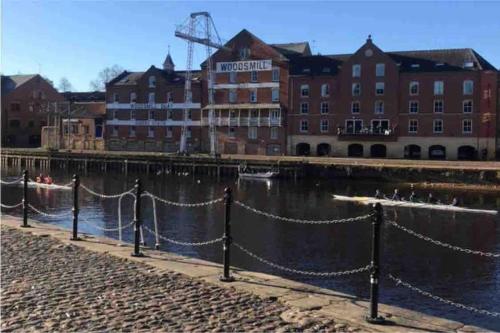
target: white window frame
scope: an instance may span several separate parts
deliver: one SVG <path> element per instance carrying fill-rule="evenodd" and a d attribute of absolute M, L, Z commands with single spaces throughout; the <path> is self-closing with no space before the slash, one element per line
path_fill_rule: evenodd
<path fill-rule="evenodd" d="M 434 95 L 444 95 L 444 81 L 438 80 L 440 81 L 434 81 Z"/>
<path fill-rule="evenodd" d="M 166 138 L 172 138 L 173 136 L 173 128 L 171 126 L 167 126 L 166 128 L 166 132 L 165 134 Z"/>
<path fill-rule="evenodd" d="M 112 129 L 112 135 L 113 137 L 117 137 L 119 133 L 119 126 L 113 126 Z"/>
<path fill-rule="evenodd" d="M 361 83 L 357 82 L 356 83 L 352 83 L 352 96 L 361 96 Z M 358 87 L 358 89 L 355 88 Z M 356 92 L 357 90 L 357 94 Z"/>
<path fill-rule="evenodd" d="M 473 129 L 472 125 L 473 123 L 472 119 L 463 119 L 462 122 L 462 134 L 472 134 Z M 467 121 L 469 124 L 470 129 L 467 132 L 465 129 L 465 125 Z"/>
<path fill-rule="evenodd" d="M 309 114 L 309 103 L 307 102 L 301 102 L 300 105 L 300 114 Z M 306 112 L 303 111 L 306 110 Z M 305 105 L 305 109 L 304 107 Z"/>
<path fill-rule="evenodd" d="M 419 133 L 418 132 L 418 119 L 409 119 L 408 124 L 408 133 L 413 134 Z M 412 129 L 412 125 L 413 123 L 415 129 L 413 131 Z"/>
<path fill-rule="evenodd" d="M 152 75 L 153 76 L 149 76 L 148 81 L 149 88 L 155 88 L 156 86 L 156 77 Z"/>
<path fill-rule="evenodd" d="M 134 110 L 130 110 L 130 120 L 135 120 L 136 118 L 136 111 Z"/>
<path fill-rule="evenodd" d="M 321 85 L 321 97 L 328 97 L 330 94 L 329 84 L 325 83 Z"/>
<path fill-rule="evenodd" d="M 309 124 L 308 120 L 304 119 L 301 119 L 299 125 L 299 131 L 302 133 L 307 133 L 309 130 Z"/>
<path fill-rule="evenodd" d="M 310 96 L 309 84 L 302 84 L 300 87 L 300 97 L 305 98 Z"/>
<path fill-rule="evenodd" d="M 329 112 L 329 102 L 321 102 L 320 105 L 320 114 L 328 114 Z"/>
<path fill-rule="evenodd" d="M 279 101 L 279 88 L 272 88 L 271 91 L 272 95 L 271 98 L 272 96 L 272 101 L 275 102 Z"/>
<path fill-rule="evenodd" d="M 252 89 L 249 91 L 250 103 L 257 103 L 257 89 Z"/>
<path fill-rule="evenodd" d="M 148 113 L 148 119 L 150 120 L 154 120 L 155 112 L 154 110 L 149 110 Z"/>
<path fill-rule="evenodd" d="M 472 80 L 464 80 L 463 83 L 463 95 L 472 95 L 474 91 L 474 81 Z M 470 86 L 470 92 L 469 89 L 469 84 Z"/>
<path fill-rule="evenodd" d="M 231 125 L 228 129 L 228 137 L 231 138 L 235 138 L 236 136 L 236 128 L 232 126 Z"/>
<path fill-rule="evenodd" d="M 129 126 L 129 137 L 136 137 L 136 127 L 134 126 Z"/>
<path fill-rule="evenodd" d="M 361 125 L 360 127 L 362 130 L 364 123 L 362 119 L 346 119 L 345 122 L 345 133 L 350 134 L 357 134 L 355 130 L 356 126 L 355 127 L 356 123 L 360 123 Z M 349 123 L 352 122 L 353 124 L 353 131 L 354 132 L 350 133 L 347 131 L 348 127 L 347 123 L 348 124 Z"/>
<path fill-rule="evenodd" d="M 352 102 L 351 103 L 351 114 L 360 114 L 361 108 L 361 103 L 358 101 L 354 101 Z M 357 105 L 358 107 L 358 111 L 356 112 L 354 112 L 354 105 Z"/>
<path fill-rule="evenodd" d="M 155 94 L 154 92 L 150 92 L 148 95 L 148 104 L 155 104 Z"/>
<path fill-rule="evenodd" d="M 442 99 L 435 99 L 433 102 L 433 113 L 440 113 L 438 114 L 444 113 L 444 100 Z M 441 111 L 436 111 L 437 107 L 436 109 L 436 103 L 439 102 L 440 102 L 441 106 Z"/>
<path fill-rule="evenodd" d="M 229 83 L 236 83 L 237 81 L 237 72 L 229 72 L 228 76 Z"/>
<path fill-rule="evenodd" d="M 444 121 L 441 119 L 434 119 L 433 122 L 433 133 L 436 134 L 442 134 L 444 131 Z M 440 131 L 436 131 L 436 125 L 439 121 L 441 125 L 441 127 Z"/>
<path fill-rule="evenodd" d="M 279 119 L 280 117 L 280 110 L 278 109 L 273 109 L 270 111 L 270 115 L 271 119 Z"/>
<path fill-rule="evenodd" d="M 131 104 L 135 104 L 137 99 L 137 94 L 135 92 L 131 92 L 130 95 L 130 102 Z"/>
<path fill-rule="evenodd" d="M 419 94 L 420 87 L 419 86 L 419 82 L 417 81 L 411 81 L 409 84 L 409 95 L 412 96 L 418 96 Z M 416 87 L 416 92 L 412 92 L 412 87 Z"/>
<path fill-rule="evenodd" d="M 237 99 L 237 93 L 236 89 L 229 89 L 229 94 L 228 99 L 229 97 L 229 103 L 236 103 Z"/>
<path fill-rule="evenodd" d="M 377 63 L 376 65 L 376 69 L 375 71 L 376 77 L 384 77 L 385 75 L 385 64 L 383 63 Z"/>
<path fill-rule="evenodd" d="M 167 110 L 167 120 L 172 120 L 173 118 L 173 110 Z"/>
<path fill-rule="evenodd" d="M 384 114 L 385 110 L 385 105 L 384 101 L 378 100 L 374 102 L 374 113 L 377 114 Z M 380 111 L 378 107 L 381 102 L 381 109 Z"/>
<path fill-rule="evenodd" d="M 250 81 L 253 82 L 258 82 L 258 72 L 256 71 L 251 71 L 250 74 Z"/>
<path fill-rule="evenodd" d="M 272 81 L 275 82 L 279 82 L 280 80 L 280 68 L 278 67 L 274 67 L 272 70 Z"/>
<path fill-rule="evenodd" d="M 279 137 L 279 128 L 277 127 L 271 127 L 270 132 L 270 139 L 275 140 L 277 140 Z"/>
<path fill-rule="evenodd" d="M 464 100 L 462 104 L 462 109 L 463 113 L 468 114 L 473 113 L 473 100 Z M 466 104 L 470 103 L 470 110 L 471 111 L 466 111 L 466 105 Z M 469 106 L 467 106 L 468 109 L 469 107 Z"/>
<path fill-rule="evenodd" d="M 248 139 L 253 140 L 257 140 L 258 138 L 258 128 L 255 126 L 250 126 L 252 127 L 248 127 Z"/>
<path fill-rule="evenodd" d="M 116 119 L 118 118 L 117 116 L 118 112 L 117 110 L 113 110 L 111 111 L 112 115 L 112 119 Z"/>
<path fill-rule="evenodd" d="M 119 94 L 117 93 L 113 93 L 113 103 L 119 103 Z"/>
<path fill-rule="evenodd" d="M 408 106 L 408 113 L 411 114 L 415 114 L 419 113 L 419 101 L 417 100 L 410 100 Z M 415 104 L 416 106 L 416 111 L 411 111 L 413 110 L 412 105 Z"/>
<path fill-rule="evenodd" d="M 174 101 L 172 92 L 170 91 L 171 92 L 167 92 L 167 103 L 173 103 Z"/>
<path fill-rule="evenodd" d="M 186 127 L 186 138 L 189 139 L 192 137 L 192 128 L 190 127 Z"/>
<path fill-rule="evenodd" d="M 383 96 L 385 92 L 385 83 L 383 82 L 376 82 L 375 91 L 375 95 L 378 96 Z M 381 90 L 381 92 L 378 91 Z"/>
<path fill-rule="evenodd" d="M 388 119 L 372 119 L 370 123 L 372 132 L 375 128 L 374 123 L 378 122 L 380 125 L 382 122 L 386 122 L 387 123 L 387 127 L 386 130 L 390 130 L 391 129 L 390 124 L 390 120 Z"/>
<path fill-rule="evenodd" d="M 155 131 L 153 126 L 149 126 L 148 129 L 148 137 L 150 138 L 154 138 Z"/>
<path fill-rule="evenodd" d="M 320 122 L 320 132 L 323 133 L 328 133 L 329 131 L 329 120 L 327 119 L 321 119 Z"/>
<path fill-rule="evenodd" d="M 353 64 L 352 67 L 352 76 L 353 78 L 357 78 L 361 77 L 361 65 L 359 64 Z"/>

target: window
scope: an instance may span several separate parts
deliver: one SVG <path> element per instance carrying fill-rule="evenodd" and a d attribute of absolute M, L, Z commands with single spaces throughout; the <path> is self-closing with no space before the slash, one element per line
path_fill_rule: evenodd
<path fill-rule="evenodd" d="M 360 77 L 361 75 L 361 65 L 357 64 L 356 64 L 352 66 L 352 77 Z"/>
<path fill-rule="evenodd" d="M 408 132 L 411 133 L 417 133 L 418 131 L 418 120 L 414 119 L 410 119 L 408 125 Z"/>
<path fill-rule="evenodd" d="M 154 137 L 154 127 L 150 126 L 149 128 L 148 126 L 148 137 L 150 137 L 150 138 Z"/>
<path fill-rule="evenodd" d="M 251 52 L 249 48 L 241 48 L 239 51 L 239 53 L 241 60 L 245 60 L 249 58 Z"/>
<path fill-rule="evenodd" d="M 351 107 L 351 113 L 355 114 L 359 114 L 360 112 L 360 102 L 352 102 Z"/>
<path fill-rule="evenodd" d="M 443 133 L 443 120 L 439 119 L 435 119 L 433 122 L 433 132 L 436 133 Z"/>
<path fill-rule="evenodd" d="M 19 128 L 20 126 L 20 120 L 10 120 L 9 125 L 9 127 L 14 128 Z"/>
<path fill-rule="evenodd" d="M 85 135 L 89 134 L 89 127 L 88 125 L 84 125 L 82 126 L 83 130 L 83 134 L 87 134 Z"/>
<path fill-rule="evenodd" d="M 301 120 L 300 123 L 300 129 L 299 127 L 300 132 L 308 132 L 308 121 L 306 120 Z"/>
<path fill-rule="evenodd" d="M 351 120 L 346 120 L 346 133 L 349 134 L 353 134 L 360 133 L 362 128 L 363 128 L 363 121 L 360 119 L 355 119 Z"/>
<path fill-rule="evenodd" d="M 131 92 L 133 93 L 130 93 L 130 103 L 136 103 L 137 96 L 135 92 Z"/>
<path fill-rule="evenodd" d="M 377 64 L 376 65 L 376 76 L 379 77 L 384 77 L 385 75 L 385 64 L 381 63 Z"/>
<path fill-rule="evenodd" d="M 20 111 L 21 107 L 20 108 L 20 103 L 11 103 L 11 111 L 17 112 Z"/>
<path fill-rule="evenodd" d="M 34 104 L 33 103 L 29 103 L 29 104 L 28 108 L 30 112 L 33 112 L 34 110 Z"/>
<path fill-rule="evenodd" d="M 253 140 L 257 139 L 257 127 L 249 127 L 248 130 L 248 139 L 253 139 Z"/>
<path fill-rule="evenodd" d="M 235 89 L 230 89 L 229 92 L 229 101 L 230 103 L 234 103 L 236 102 L 237 94 Z"/>
<path fill-rule="evenodd" d="M 280 115 L 280 111 L 279 109 L 277 110 L 271 110 L 271 119 L 279 119 Z"/>
<path fill-rule="evenodd" d="M 272 101 L 275 102 L 279 101 L 279 89 L 277 88 L 272 88 Z"/>
<path fill-rule="evenodd" d="M 464 101 L 463 102 L 463 113 L 472 113 L 473 111 L 473 101 L 471 100 L 466 100 Z"/>
<path fill-rule="evenodd" d="M 28 122 L 28 127 L 33 128 L 34 126 L 34 120 L 33 122 L 32 120 Z"/>
<path fill-rule="evenodd" d="M 434 113 L 442 113 L 444 109 L 444 104 L 443 100 L 435 100 L 434 103 Z"/>
<path fill-rule="evenodd" d="M 444 91 L 444 82 L 442 81 L 435 81 L 434 84 L 434 95 L 443 95 Z"/>
<path fill-rule="evenodd" d="M 119 95 L 116 93 L 114 93 L 113 96 L 113 101 L 114 103 L 118 103 L 119 101 Z"/>
<path fill-rule="evenodd" d="M 270 132 L 270 138 L 274 140 L 277 140 L 279 136 L 279 128 L 277 127 L 271 127 Z"/>
<path fill-rule="evenodd" d="M 149 76 L 149 87 L 151 88 L 155 88 L 156 86 L 156 77 L 154 76 Z"/>
<path fill-rule="evenodd" d="M 167 92 L 167 103 L 173 103 L 173 96 L 172 92 Z"/>
<path fill-rule="evenodd" d="M 252 71 L 251 74 L 251 82 L 257 82 L 258 80 L 258 72 L 256 71 Z"/>
<path fill-rule="evenodd" d="M 130 126 L 129 129 L 129 137 L 135 137 L 136 135 L 136 127 L 134 126 Z"/>
<path fill-rule="evenodd" d="M 468 134 L 472 133 L 472 120 L 470 119 L 464 119 L 462 122 L 462 128 L 463 134 Z"/>
<path fill-rule="evenodd" d="M 168 110 L 167 113 L 167 120 L 172 120 L 173 118 L 173 112 L 172 110 Z"/>
<path fill-rule="evenodd" d="M 112 112 L 111 110 L 111 115 L 112 119 L 117 119 L 118 112 L 117 110 L 113 110 Z"/>
<path fill-rule="evenodd" d="M 80 133 L 79 132 L 79 125 L 77 124 L 72 124 L 71 127 L 71 133 L 76 134 Z"/>
<path fill-rule="evenodd" d="M 371 121 L 371 129 L 373 133 L 378 134 L 384 134 L 388 135 L 390 133 L 389 120 L 375 119 Z"/>
<path fill-rule="evenodd" d="M 471 80 L 465 80 L 463 83 L 463 94 L 466 95 L 472 95 L 473 93 L 474 82 Z"/>
<path fill-rule="evenodd" d="M 192 131 L 191 127 L 187 127 L 186 130 L 186 138 L 189 139 L 192 137 Z"/>
<path fill-rule="evenodd" d="M 229 127 L 228 132 L 228 137 L 233 138 L 235 138 L 236 134 L 236 130 L 235 127 Z"/>
<path fill-rule="evenodd" d="M 361 84 L 359 83 L 353 83 L 352 86 L 352 95 L 355 96 L 360 96 L 361 92 Z"/>
<path fill-rule="evenodd" d="M 305 84 L 306 85 L 301 85 L 300 89 L 301 91 L 301 97 L 309 97 L 309 85 Z"/>
<path fill-rule="evenodd" d="M 113 126 L 112 129 L 112 136 L 118 136 L 118 126 Z"/>
<path fill-rule="evenodd" d="M 173 136 L 173 131 L 172 127 L 166 127 L 166 137 L 168 138 L 172 138 Z"/>
<path fill-rule="evenodd" d="M 329 113 L 329 103 L 327 102 L 321 102 L 320 107 L 320 112 L 321 114 L 325 114 Z"/>
<path fill-rule="evenodd" d="M 257 101 L 257 90 L 253 89 L 255 90 L 250 90 L 250 102 L 252 103 L 256 103 Z"/>
<path fill-rule="evenodd" d="M 150 120 L 154 120 L 155 116 L 155 112 L 152 110 L 151 109 L 148 113 L 148 119 Z"/>
<path fill-rule="evenodd" d="M 148 103 L 150 104 L 154 104 L 155 102 L 155 94 L 156 93 L 152 92 L 150 93 L 149 94 L 148 99 Z"/>
<path fill-rule="evenodd" d="M 375 104 L 375 114 L 383 114 L 384 112 L 384 102 L 382 101 L 376 101 Z"/>
<path fill-rule="evenodd" d="M 302 102 L 300 105 L 300 113 L 303 114 L 308 114 L 309 112 L 309 104 L 306 102 Z"/>
<path fill-rule="evenodd" d="M 278 67 L 277 68 L 273 68 L 272 71 L 272 81 L 275 82 L 279 82 L 280 70 Z"/>
<path fill-rule="evenodd" d="M 232 83 L 236 83 L 237 79 L 237 72 L 229 72 L 229 82 Z"/>
<path fill-rule="evenodd" d="M 384 94 L 384 90 L 385 86 L 384 82 L 376 82 L 376 92 L 375 90 L 376 95 L 382 95 Z"/>
<path fill-rule="evenodd" d="M 329 121 L 326 119 L 322 119 L 320 122 L 320 132 L 325 133 L 329 131 Z"/>
<path fill-rule="evenodd" d="M 192 110 L 188 110 L 187 113 L 187 119 L 192 120 Z"/>
<path fill-rule="evenodd" d="M 329 96 L 329 84 L 322 84 L 321 87 L 321 95 L 322 97 L 326 97 Z"/>
<path fill-rule="evenodd" d="M 410 95 L 418 95 L 419 93 L 419 82 L 415 81 L 411 81 L 409 85 L 409 89 Z"/>
<path fill-rule="evenodd" d="M 135 110 L 131 110 L 130 113 L 130 119 L 135 119 L 136 117 L 136 112 Z"/>
<path fill-rule="evenodd" d="M 419 111 L 419 102 L 417 101 L 410 101 L 409 104 L 409 113 L 418 113 Z"/>

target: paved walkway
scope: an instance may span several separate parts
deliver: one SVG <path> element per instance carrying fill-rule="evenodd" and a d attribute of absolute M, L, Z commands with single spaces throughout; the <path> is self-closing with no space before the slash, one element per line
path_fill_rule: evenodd
<path fill-rule="evenodd" d="M 1 304 L 2 319 L 1 328 L 3 332 L 32 330 L 37 331 L 134 331 L 138 330 L 183 331 L 291 331 L 304 330 L 323 331 L 348 330 L 346 325 L 336 325 L 333 320 L 315 320 L 305 317 L 295 323 L 286 322 L 281 317 L 289 308 L 272 299 L 264 300 L 256 296 L 217 286 L 176 273 L 157 273 L 148 266 L 102 253 L 92 252 L 73 245 L 67 245 L 50 237 L 37 236 L 2 225 Z"/>

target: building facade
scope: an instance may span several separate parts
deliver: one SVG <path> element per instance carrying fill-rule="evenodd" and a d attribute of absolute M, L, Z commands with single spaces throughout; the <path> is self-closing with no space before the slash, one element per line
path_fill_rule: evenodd
<path fill-rule="evenodd" d="M 1 99 L 2 125 L 2 146 L 7 147 L 40 147 L 41 143 L 41 136 L 42 128 L 48 125 L 50 112 L 54 109 L 54 103 L 64 102 L 64 97 L 60 94 L 44 78 L 37 74 L 31 75 L 21 75 L 1 76 L 1 85 L 2 95 Z"/>

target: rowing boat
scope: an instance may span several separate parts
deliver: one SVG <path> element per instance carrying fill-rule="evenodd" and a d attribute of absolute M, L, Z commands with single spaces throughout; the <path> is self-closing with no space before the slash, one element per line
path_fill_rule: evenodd
<path fill-rule="evenodd" d="M 275 178 L 279 175 L 277 174 L 279 173 L 275 172 L 267 171 L 269 172 L 264 172 L 248 173 L 244 173 L 240 172 L 239 175 L 240 178 L 253 178 L 266 179 Z"/>
<path fill-rule="evenodd" d="M 417 202 L 403 201 L 399 201 L 387 199 L 378 199 L 373 197 L 359 196 L 345 196 L 333 194 L 333 200 L 354 202 L 360 204 L 369 205 L 379 203 L 384 206 L 399 207 L 421 208 L 428 209 L 448 211 L 459 212 L 481 213 L 494 215 L 498 214 L 498 210 L 493 210 L 477 209 L 455 206 L 451 205 L 437 204 L 432 204 Z"/>
<path fill-rule="evenodd" d="M 35 188 L 39 188 L 59 190 L 71 190 L 72 188 L 71 186 L 54 184 L 36 183 L 38 182 L 29 181 L 28 183 L 28 187 Z M 23 184 L 21 183 L 20 183 L 21 185 Z"/>

